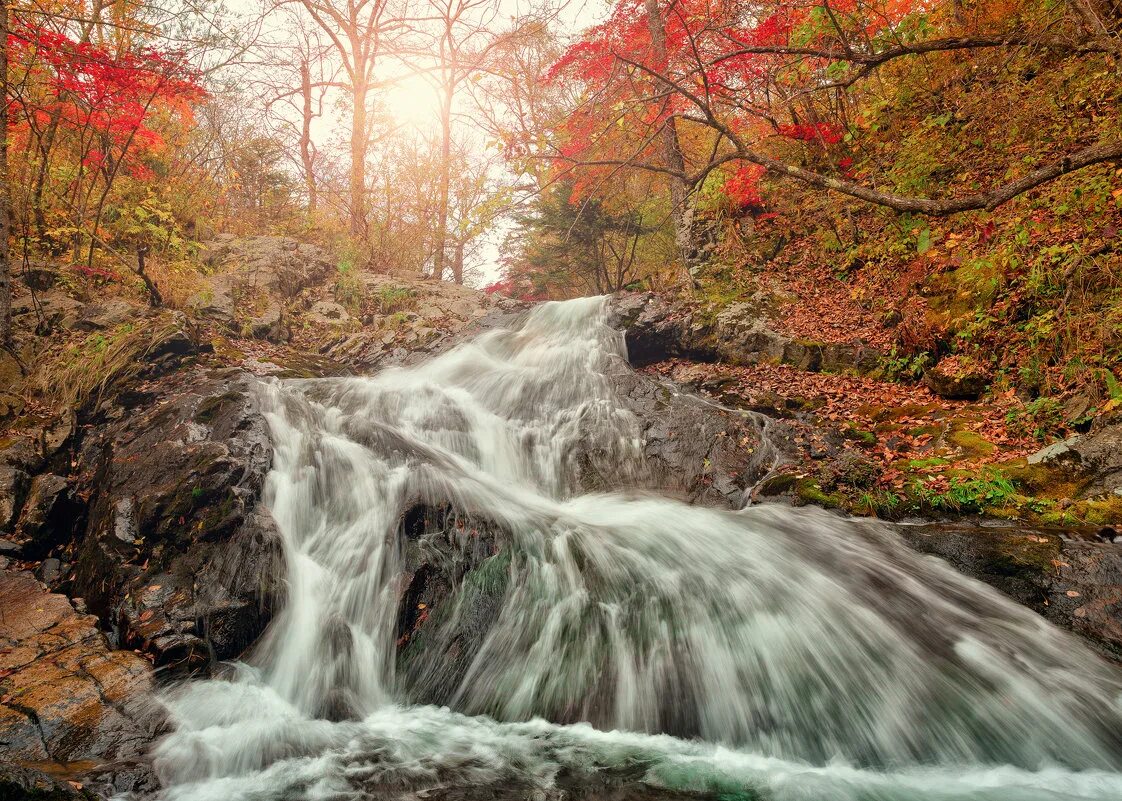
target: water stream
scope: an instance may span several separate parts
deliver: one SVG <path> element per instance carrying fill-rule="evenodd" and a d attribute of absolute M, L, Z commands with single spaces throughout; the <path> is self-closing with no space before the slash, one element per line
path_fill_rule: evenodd
<path fill-rule="evenodd" d="M 288 601 L 255 651 L 226 678 L 185 684 L 166 696 L 175 729 L 154 750 L 166 801 L 258 799 L 643 799 L 691 797 L 821 801 L 964 799 L 1122 799 L 1122 675 L 1075 639 L 997 593 L 901 546 L 890 530 L 815 511 L 760 504 L 737 512 L 700 508 L 641 492 L 584 493 L 579 474 L 591 458 L 616 487 L 632 487 L 644 472 L 638 423 L 613 397 L 609 375 L 625 368 L 622 337 L 606 325 L 602 299 L 540 305 L 515 329 L 491 331 L 417 367 L 386 370 L 373 377 L 271 383 L 261 389 L 277 452 L 265 494 L 285 540 Z M 421 704 L 417 677 L 446 672 L 452 635 L 474 610 L 460 592 L 429 625 L 439 646 L 414 654 L 410 671 L 400 669 L 398 622 L 404 553 L 401 517 L 417 505 L 449 505 L 466 519 L 487 521 L 498 534 L 468 582 L 486 575 L 496 606 L 443 707 Z M 464 525 L 449 546 L 467 552 L 480 532 Z"/>

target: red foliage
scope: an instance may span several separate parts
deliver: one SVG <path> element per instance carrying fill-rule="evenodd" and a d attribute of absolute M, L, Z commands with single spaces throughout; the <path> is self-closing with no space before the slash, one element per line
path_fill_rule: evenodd
<path fill-rule="evenodd" d="M 814 141 L 826 144 L 836 144 L 842 140 L 844 133 L 837 125 L 824 123 L 780 125 L 777 130 L 779 134 L 788 138 L 805 141 Z"/>
<path fill-rule="evenodd" d="M 831 59 L 801 52 L 814 47 L 826 52 L 850 47 L 850 36 L 874 35 L 896 24 L 916 7 L 916 0 L 873 0 L 869 4 L 846 0 L 830 5 L 831 25 L 823 25 L 814 4 L 796 4 L 788 0 L 765 0 L 764 4 L 730 0 L 659 0 L 659 20 L 666 44 L 665 55 L 656 49 L 645 0 L 617 0 L 607 21 L 590 28 L 547 71 L 548 80 L 586 88 L 586 99 L 561 127 L 562 142 L 555 168 L 568 172 L 576 165 L 595 177 L 581 179 L 579 199 L 617 166 L 608 162 L 659 161 L 658 128 L 673 116 L 716 117 L 721 125 L 750 144 L 771 134 L 828 147 L 841 143 L 845 128 L 837 122 L 772 122 L 791 114 L 790 106 L 772 107 L 775 82 L 814 85 Z M 749 172 L 730 180 L 727 190 L 732 201 L 748 206 L 759 202 Z M 762 49 L 789 47 L 796 52 L 758 52 Z M 674 91 L 666 92 L 666 78 L 673 82 Z M 838 165 L 844 173 L 851 163 Z"/>
<path fill-rule="evenodd" d="M 536 302 L 548 300 L 547 294 L 536 290 L 528 279 L 508 276 L 482 288 L 484 292 L 489 295 L 498 294 L 526 302 Z"/>
<path fill-rule="evenodd" d="M 187 66 L 181 53 L 148 49 L 116 55 L 91 43 L 75 41 L 65 35 L 16 20 L 7 44 L 13 61 L 43 81 L 48 96 L 31 107 L 23 96 L 13 104 L 13 120 L 35 121 L 40 126 L 53 119 L 77 133 L 83 148 L 79 161 L 88 168 L 108 168 L 112 161 L 122 159 L 126 153 L 157 149 L 162 143 L 160 135 L 145 123 L 156 107 L 184 115 L 206 96 L 196 72 Z M 129 172 L 144 174 L 144 165 L 132 164 Z"/>
<path fill-rule="evenodd" d="M 763 200 L 760 188 L 760 180 L 765 172 L 764 168 L 756 165 L 746 165 L 741 167 L 724 182 L 722 190 L 734 208 L 740 209 L 759 208 L 763 206 Z"/>

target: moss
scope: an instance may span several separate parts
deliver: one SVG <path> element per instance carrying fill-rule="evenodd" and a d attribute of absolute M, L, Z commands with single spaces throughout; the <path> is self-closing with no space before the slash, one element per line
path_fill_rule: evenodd
<path fill-rule="evenodd" d="M 995 445 L 991 443 L 975 432 L 967 429 L 957 429 L 950 432 L 947 436 L 948 442 L 963 452 L 967 456 L 973 458 L 991 456 L 995 450 Z"/>
<path fill-rule="evenodd" d="M 877 437 L 875 433 L 861 428 L 853 423 L 848 423 L 845 427 L 842 433 L 845 438 L 866 445 L 875 445 L 877 442 Z"/>
<path fill-rule="evenodd" d="M 465 584 L 477 588 L 486 595 L 497 596 L 505 593 L 509 580 L 510 567 L 512 559 L 510 551 L 505 549 L 499 553 L 487 559 L 465 576 Z"/>
<path fill-rule="evenodd" d="M 798 479 L 796 476 L 789 474 L 780 474 L 771 477 L 762 482 L 756 491 L 763 496 L 777 496 L 794 489 Z"/>
<path fill-rule="evenodd" d="M 942 425 L 931 424 L 908 429 L 907 432 L 910 436 L 917 437 L 927 436 L 938 437 L 944 433 L 945 429 Z"/>
<path fill-rule="evenodd" d="M 908 460 L 905 464 L 906 468 L 912 470 L 923 470 L 936 467 L 944 466 L 950 463 L 947 459 L 939 457 L 932 457 L 928 458 Z"/>
<path fill-rule="evenodd" d="M 994 550 L 985 567 L 996 574 L 1013 576 L 1031 574 L 1047 574 L 1055 570 L 1055 563 L 1059 560 L 1061 540 L 1056 536 L 1033 534 L 997 534 L 993 535 Z"/>
<path fill-rule="evenodd" d="M 847 504 L 846 499 L 839 493 L 826 493 L 816 480 L 809 478 L 798 480 L 795 490 L 796 497 L 803 502 L 817 504 L 830 508 L 845 508 Z"/>

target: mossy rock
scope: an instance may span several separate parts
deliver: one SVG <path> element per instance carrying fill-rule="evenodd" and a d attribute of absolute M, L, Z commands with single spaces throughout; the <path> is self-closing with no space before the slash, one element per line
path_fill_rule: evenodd
<path fill-rule="evenodd" d="M 808 504 L 817 504 L 829 508 L 847 508 L 847 502 L 845 497 L 838 493 L 826 493 L 816 479 L 810 478 L 798 480 L 795 489 L 795 495 L 798 500 Z"/>
<path fill-rule="evenodd" d="M 996 446 L 977 433 L 967 429 L 957 429 L 950 432 L 946 438 L 948 443 L 959 449 L 966 457 L 976 458 L 990 456 L 995 452 Z"/>

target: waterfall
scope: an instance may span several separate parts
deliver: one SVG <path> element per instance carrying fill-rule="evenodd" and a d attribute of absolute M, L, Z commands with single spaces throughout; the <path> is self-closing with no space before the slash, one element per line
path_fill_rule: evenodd
<path fill-rule="evenodd" d="M 613 398 L 611 375 L 627 369 L 622 335 L 607 326 L 604 300 L 596 298 L 538 305 L 519 326 L 488 332 L 416 367 L 387 369 L 373 377 L 273 382 L 260 390 L 276 448 L 265 497 L 285 541 L 286 604 L 252 654 L 221 679 L 184 683 L 165 697 L 174 729 L 154 749 L 165 799 L 557 798 L 932 799 L 1122 799 L 1122 676 L 1073 637 L 994 591 L 902 546 L 890 529 L 821 512 L 766 504 L 735 511 L 695 507 L 639 490 L 644 471 L 639 423 Z M 404 600 L 418 552 L 462 578 L 433 606 Z"/>

